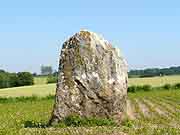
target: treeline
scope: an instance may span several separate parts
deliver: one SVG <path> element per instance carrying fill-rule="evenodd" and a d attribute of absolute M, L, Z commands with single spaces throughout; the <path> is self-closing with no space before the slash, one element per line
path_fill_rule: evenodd
<path fill-rule="evenodd" d="M 136 77 L 153 77 L 157 76 L 172 75 L 180 75 L 180 66 L 178 67 L 163 68 L 159 69 L 161 68 L 152 68 L 141 70 L 131 70 L 129 73 L 128 71 L 129 78 Z"/>
<path fill-rule="evenodd" d="M 0 70 L 0 88 L 6 88 L 15 87 L 22 86 L 33 85 L 34 83 L 34 79 L 32 74 L 28 72 L 24 72 L 14 73 L 5 72 L 4 70 Z"/>

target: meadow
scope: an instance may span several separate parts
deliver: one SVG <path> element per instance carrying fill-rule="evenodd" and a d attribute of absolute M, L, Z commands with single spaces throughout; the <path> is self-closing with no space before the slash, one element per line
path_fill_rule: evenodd
<path fill-rule="evenodd" d="M 129 83 L 130 87 L 132 85 L 145 85 L 145 84 L 153 86 L 161 86 L 165 84 L 173 84 L 180 83 L 180 75 L 171 75 L 173 76 L 169 76 L 155 77 L 139 78 L 131 78 L 129 79 Z"/>
<path fill-rule="evenodd" d="M 48 83 L 47 82 L 47 77 L 41 76 L 39 77 L 34 77 L 34 81 L 35 85 L 40 85 Z"/>
<path fill-rule="evenodd" d="M 45 81 L 38 77 L 36 85 L 32 86 L 24 87 L 20 87 L 0 90 L 0 123 L 0 135 L 22 135 L 26 134 L 29 135 L 39 134 L 42 135 L 50 134 L 65 135 L 107 135 L 111 134 L 118 135 L 130 134 L 135 135 L 143 134 L 158 135 L 166 134 L 179 135 L 180 133 L 180 89 L 172 90 L 174 89 L 166 90 L 154 90 L 146 92 L 142 91 L 134 93 L 128 93 L 128 107 L 127 105 L 128 112 L 123 122 L 118 126 L 102 126 L 98 127 L 94 126 L 90 127 L 57 127 L 47 127 L 47 124 L 50 117 L 54 102 L 55 84 L 44 84 Z M 154 86 L 159 86 L 168 83 L 174 84 L 175 83 L 180 82 L 180 76 L 170 76 L 163 78 L 156 77 L 152 78 L 134 78 L 129 80 L 130 85 L 139 85 L 150 84 Z M 160 81 L 165 80 L 167 81 Z M 158 85 L 157 80 L 159 83 Z"/>
<path fill-rule="evenodd" d="M 12 88 L 0 89 L 0 97 L 12 97 L 27 96 L 41 96 L 54 95 L 55 93 L 56 85 L 54 84 L 43 84 L 39 85 L 28 86 L 22 87 L 16 87 Z"/>
<path fill-rule="evenodd" d="M 28 96 L 35 96 L 33 95 L 40 96 L 45 96 L 55 94 L 56 84 L 46 84 L 47 77 L 35 77 L 34 81 L 35 85 L 31 86 L 22 87 L 8 88 L 4 89 L 0 89 L 0 97 L 11 97 Z M 146 85 L 146 84 L 150 85 L 154 87 L 159 86 L 161 86 L 165 84 L 173 84 L 180 83 L 180 76 L 165 76 L 163 77 L 159 77 L 141 78 L 130 78 L 129 81 L 129 86 L 136 85 Z"/>

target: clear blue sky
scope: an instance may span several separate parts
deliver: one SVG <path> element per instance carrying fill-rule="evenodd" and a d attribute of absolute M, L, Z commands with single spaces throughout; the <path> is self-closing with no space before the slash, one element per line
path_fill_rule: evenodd
<path fill-rule="evenodd" d="M 51 65 L 56 69 L 58 65 L 58 58 L 61 46 L 65 39 L 82 28 L 85 28 L 95 32 L 101 33 L 106 39 L 110 40 L 113 44 L 121 49 L 129 64 L 130 68 L 165 67 L 176 65 L 180 65 L 180 1 L 178 0 L 100 0 L 51 0 L 29 0 L 28 2 L 24 0 L 0 0 L 0 68 L 13 72 L 24 71 L 39 72 L 40 66 L 42 64 L 47 65 Z"/>

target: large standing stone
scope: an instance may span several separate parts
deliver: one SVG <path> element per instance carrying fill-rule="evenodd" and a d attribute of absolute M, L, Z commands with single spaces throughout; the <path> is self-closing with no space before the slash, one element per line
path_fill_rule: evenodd
<path fill-rule="evenodd" d="M 121 120 L 122 114 L 126 109 L 127 87 L 127 79 L 128 81 L 127 72 L 127 65 L 125 61 L 122 57 L 119 50 L 112 47 L 110 43 L 95 33 L 83 30 L 77 33 L 64 43 L 62 49 L 60 59 L 59 71 L 55 103 L 54 108 L 50 122 L 51 124 L 55 124 L 67 116 L 76 114 L 85 117 L 113 118 L 117 120 Z"/>

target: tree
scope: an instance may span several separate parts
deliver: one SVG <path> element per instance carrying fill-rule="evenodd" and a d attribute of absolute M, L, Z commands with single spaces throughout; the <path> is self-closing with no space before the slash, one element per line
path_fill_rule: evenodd
<path fill-rule="evenodd" d="M 33 85 L 34 81 L 33 75 L 31 73 L 27 72 L 12 73 L 6 72 L 2 70 L 0 70 L 0 88 L 4 88 L 15 87 L 20 86 Z"/>
<path fill-rule="evenodd" d="M 17 72 L 18 82 L 17 81 L 18 86 L 20 86 L 33 85 L 34 83 L 34 78 L 32 74 L 28 72 L 19 72 L 18 74 Z"/>
<path fill-rule="evenodd" d="M 162 68 L 163 69 L 155 68 L 140 70 L 132 70 L 128 73 L 129 77 L 150 77 L 157 76 L 172 75 L 179 75 L 180 73 L 180 66 L 178 67 Z"/>
<path fill-rule="evenodd" d="M 41 69 L 41 75 L 51 75 L 53 72 L 53 70 L 51 66 L 43 66 L 42 64 Z"/>
<path fill-rule="evenodd" d="M 0 72 L 0 88 L 5 88 L 9 87 L 9 77 L 8 73 L 4 72 Z"/>
<path fill-rule="evenodd" d="M 16 73 L 10 73 L 9 76 L 9 87 L 17 87 L 18 85 L 18 77 Z"/>
<path fill-rule="evenodd" d="M 35 77 L 37 76 L 37 73 L 34 72 L 32 75 Z"/>

